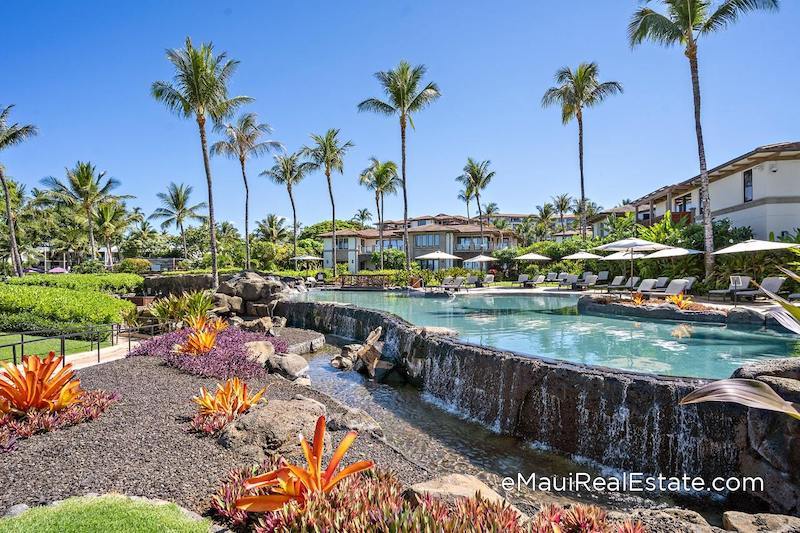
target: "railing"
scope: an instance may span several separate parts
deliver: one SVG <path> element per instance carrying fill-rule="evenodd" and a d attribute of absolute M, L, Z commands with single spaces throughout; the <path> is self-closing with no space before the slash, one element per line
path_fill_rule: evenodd
<path fill-rule="evenodd" d="M 384 288 L 389 285 L 389 276 L 383 275 L 342 275 L 339 277 L 342 287 L 379 288 Z"/>
<path fill-rule="evenodd" d="M 455 245 L 454 251 L 458 252 L 477 251 L 491 251 L 499 247 L 492 244 L 487 244 L 483 246 L 479 244 L 468 244 L 466 245 Z"/>
<path fill-rule="evenodd" d="M 367 254 L 381 251 L 379 245 L 369 245 L 367 246 L 362 246 L 360 249 L 360 253 Z M 400 245 L 386 245 L 383 247 L 384 251 L 391 249 L 397 249 L 402 250 L 404 246 Z"/>
<path fill-rule="evenodd" d="M 97 363 L 101 363 L 101 350 L 105 340 L 109 341 L 108 346 L 117 346 L 124 335 L 127 339 L 129 354 L 132 347 L 132 336 L 136 334 L 153 336 L 158 333 L 169 331 L 175 324 L 156 322 L 138 326 L 124 326 L 120 324 L 105 324 L 93 326 L 85 330 L 66 333 L 51 329 L 33 330 L 5 334 L 0 337 L 19 337 L 17 341 L 0 344 L 0 352 L 11 351 L 11 357 L 4 356 L 0 353 L 0 360 L 10 360 L 15 365 L 19 364 L 26 353 L 26 347 L 30 347 L 42 342 L 58 341 L 58 350 L 47 349 L 58 353 L 62 358 L 62 366 L 66 364 L 67 346 L 67 340 L 89 340 L 89 350 L 80 353 L 93 352 L 96 347 Z M 41 353 L 45 350 L 37 350 Z"/>
<path fill-rule="evenodd" d="M 688 224 L 694 223 L 694 213 L 691 211 L 684 212 L 670 212 L 671 219 L 673 223 L 677 223 L 683 220 Z M 665 215 L 661 215 L 651 219 L 644 220 L 640 220 L 639 223 L 644 226 L 651 226 L 658 223 L 662 221 Z"/>

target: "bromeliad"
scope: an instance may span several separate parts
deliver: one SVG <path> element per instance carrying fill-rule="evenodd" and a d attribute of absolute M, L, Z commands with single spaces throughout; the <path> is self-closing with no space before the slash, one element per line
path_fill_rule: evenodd
<path fill-rule="evenodd" d="M 232 418 L 236 415 L 243 413 L 259 402 L 266 391 L 266 386 L 251 396 L 248 396 L 247 385 L 237 377 L 226 380 L 225 385 L 217 384 L 217 389 L 213 395 L 207 391 L 205 387 L 201 388 L 199 396 L 194 396 L 193 401 L 199 405 L 199 414 L 209 416 L 221 414 Z"/>
<path fill-rule="evenodd" d="M 32 410 L 47 410 L 51 412 L 58 411 L 78 402 L 83 394 L 79 380 L 75 378 L 71 363 L 58 370 L 64 357 L 57 357 L 52 351 L 42 360 L 38 355 L 24 356 L 21 370 L 18 366 L 7 363 L 2 363 L 3 371 L 0 375 L 0 413 L 8 413 L 21 416 Z"/>
<path fill-rule="evenodd" d="M 246 490 L 268 489 L 267 494 L 247 496 L 237 500 L 236 505 L 243 510 L 253 512 L 267 512 L 276 510 L 294 500 L 302 507 L 310 493 L 328 493 L 343 479 L 350 475 L 370 469 L 374 466 L 374 461 L 359 461 L 337 472 L 336 471 L 343 457 L 356 438 L 358 433 L 352 431 L 348 432 L 334 453 L 327 468 L 323 472 L 322 465 L 326 418 L 322 416 L 317 420 L 313 442 L 311 446 L 301 434 L 300 443 L 309 467 L 305 469 L 289 463 L 282 467 L 265 474 L 248 479 L 245 484 Z"/>
<path fill-rule="evenodd" d="M 191 355 L 202 355 L 206 354 L 212 350 L 216 342 L 217 332 L 213 331 L 197 330 L 193 330 L 188 336 L 185 343 L 180 345 L 176 345 L 175 348 L 180 353 Z"/>

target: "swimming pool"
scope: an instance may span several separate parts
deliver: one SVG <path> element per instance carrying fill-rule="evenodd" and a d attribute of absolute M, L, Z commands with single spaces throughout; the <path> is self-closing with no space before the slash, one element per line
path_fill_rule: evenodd
<path fill-rule="evenodd" d="M 417 325 L 447 327 L 458 331 L 463 341 L 538 356 L 640 372 L 689 377 L 724 378 L 743 365 L 772 358 L 800 356 L 800 343 L 796 336 L 751 328 L 735 329 L 720 325 L 698 324 L 594 316 L 577 314 L 577 296 L 565 295 L 458 295 L 453 298 L 439 298 L 408 296 L 404 293 L 393 293 L 358 291 L 312 291 L 297 297 L 306 301 L 331 301 L 391 312 Z"/>

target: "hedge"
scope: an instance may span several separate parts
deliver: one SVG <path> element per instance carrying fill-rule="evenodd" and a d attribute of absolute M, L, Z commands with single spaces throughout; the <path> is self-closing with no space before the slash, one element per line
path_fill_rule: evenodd
<path fill-rule="evenodd" d="M 9 331 L 21 331 L 35 329 L 55 329 L 67 331 L 73 331 L 95 325 L 121 322 L 121 314 L 124 310 L 133 308 L 134 304 L 97 291 L 79 291 L 54 287 L 44 287 L 13 285 L 0 285 L 0 330 Z"/>
<path fill-rule="evenodd" d="M 66 289 L 90 291 L 99 291 L 120 294 L 135 292 L 142 288 L 144 278 L 136 274 L 124 273 L 78 274 L 28 274 L 22 277 L 8 278 L 8 283 L 14 285 L 54 287 Z"/>

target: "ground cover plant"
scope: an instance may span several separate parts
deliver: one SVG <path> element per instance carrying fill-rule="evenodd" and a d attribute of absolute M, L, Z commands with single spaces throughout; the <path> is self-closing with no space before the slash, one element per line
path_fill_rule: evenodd
<path fill-rule="evenodd" d="M 21 331 L 37 329 L 53 329 L 71 331 L 86 329 L 90 326 L 121 322 L 121 316 L 124 310 L 134 308 L 134 304 L 97 291 L 74 290 L 55 287 L 46 287 L 2 284 L 0 288 L 0 331 Z"/>
<path fill-rule="evenodd" d="M 70 273 L 68 274 L 28 274 L 22 277 L 10 278 L 7 282 L 13 285 L 27 285 L 53 287 L 76 290 L 110 292 L 108 293 L 121 294 L 135 292 L 143 287 L 143 277 L 130 273 L 106 273 L 92 274 Z"/>

